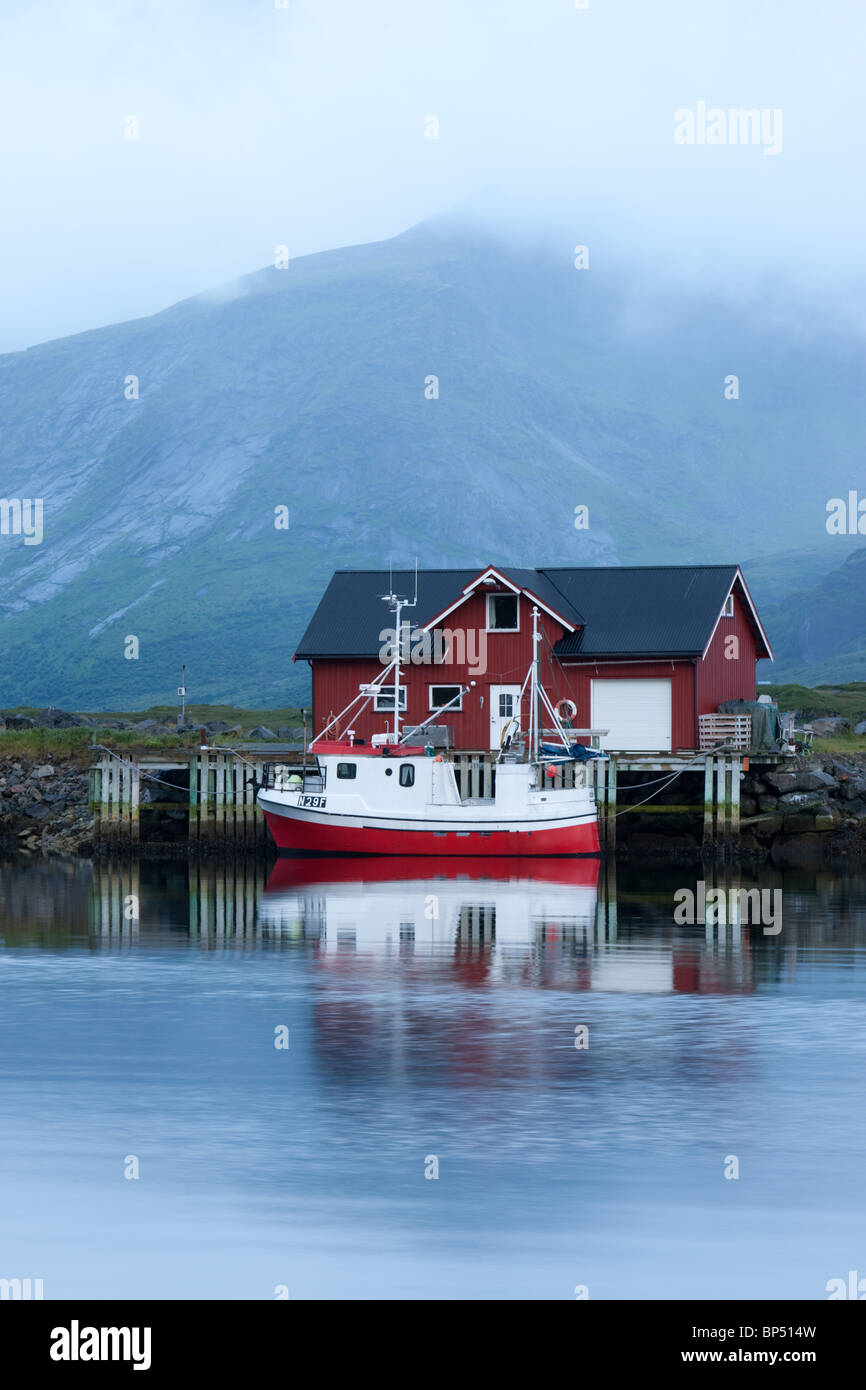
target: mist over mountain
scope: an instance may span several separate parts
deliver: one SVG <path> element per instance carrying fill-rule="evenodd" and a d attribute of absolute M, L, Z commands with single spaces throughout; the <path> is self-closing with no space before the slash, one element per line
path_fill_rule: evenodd
<path fill-rule="evenodd" d="M 856 605 L 843 604 L 817 646 L 786 618 L 785 594 L 838 573 L 841 594 L 857 539 L 826 535 L 826 502 L 856 486 L 866 409 L 861 387 L 862 347 L 856 334 L 778 294 L 738 302 L 685 279 L 661 289 L 620 263 L 593 257 L 588 269 L 575 269 L 572 251 L 510 246 L 491 235 L 431 222 L 388 241 L 305 257 L 142 318 L 0 357 L 0 497 L 44 499 L 44 538 L 32 546 L 20 535 L 0 535 L 0 703 L 132 708 L 171 698 L 184 661 L 192 698 L 262 707 L 305 698 L 309 674 L 290 657 L 333 568 L 344 566 L 463 566 L 497 561 L 519 565 L 755 562 L 752 589 L 778 619 L 775 677 L 819 669 L 826 680 L 864 678 L 866 661 Z M 589 529 L 575 529 L 577 507 L 589 507 Z M 138 660 L 124 657 L 129 635 L 139 638 Z M 740 397 L 727 400 L 724 382 L 735 374 Z M 274 526 L 280 507 L 289 509 L 289 529 Z"/>

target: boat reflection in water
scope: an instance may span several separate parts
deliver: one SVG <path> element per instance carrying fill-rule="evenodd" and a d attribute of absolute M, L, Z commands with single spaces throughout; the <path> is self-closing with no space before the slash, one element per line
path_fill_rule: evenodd
<path fill-rule="evenodd" d="M 748 937 L 735 925 L 698 933 L 657 922 L 618 923 L 615 867 L 590 859 L 463 859 L 437 862 L 435 873 L 425 872 L 428 863 L 417 858 L 367 859 L 283 859 L 276 863 L 258 906 L 257 927 L 274 941 L 292 940 L 313 947 L 322 967 L 372 970 L 422 961 L 448 963 L 454 979 L 469 983 L 532 985 L 559 989 L 651 993 L 743 993 L 753 989 Z"/>
<path fill-rule="evenodd" d="M 363 861 L 342 859 L 278 860 L 259 906 L 259 921 L 275 932 L 288 932 L 316 942 L 326 953 L 351 948 L 385 954 L 395 950 L 434 954 L 464 944 L 530 947 L 540 942 L 556 940 L 585 941 L 595 931 L 598 895 L 599 861 L 594 859 L 528 859 L 462 858 L 435 862 L 403 857 Z"/>

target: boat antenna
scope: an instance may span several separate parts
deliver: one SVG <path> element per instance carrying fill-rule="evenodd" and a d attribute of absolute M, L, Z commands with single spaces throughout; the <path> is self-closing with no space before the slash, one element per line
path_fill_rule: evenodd
<path fill-rule="evenodd" d="M 389 593 L 380 597 L 388 604 L 389 610 L 395 614 L 394 679 L 393 683 L 394 715 L 393 733 L 388 741 L 400 743 L 400 722 L 401 664 L 403 657 L 402 613 L 404 608 L 414 608 L 417 604 L 417 556 L 416 559 L 416 574 L 415 595 L 412 602 L 396 594 L 394 589 L 392 568 L 389 561 Z"/>

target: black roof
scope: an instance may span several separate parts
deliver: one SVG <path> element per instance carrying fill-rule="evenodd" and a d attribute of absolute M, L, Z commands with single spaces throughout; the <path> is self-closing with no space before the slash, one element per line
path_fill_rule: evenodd
<path fill-rule="evenodd" d="M 528 591 L 577 629 L 557 642 L 555 651 L 561 658 L 627 655 L 689 656 L 702 654 L 739 568 L 734 564 L 709 566 L 607 567 L 521 569 L 496 566 L 499 572 L 517 586 Z M 414 592 L 415 571 L 342 570 L 335 572 L 296 651 L 296 658 L 369 657 L 379 653 L 382 631 L 394 623 L 381 597 L 390 590 L 410 598 Z M 487 567 L 471 569 L 422 570 L 418 575 L 418 607 L 407 609 L 403 619 L 420 628 L 459 601 L 463 590 Z"/>
<path fill-rule="evenodd" d="M 662 656 L 702 654 L 737 574 L 737 565 L 687 566 L 547 569 L 545 573 L 569 601 L 578 602 L 585 619 L 585 628 L 560 640 L 555 649 L 558 656 L 599 656 L 656 654 Z"/>

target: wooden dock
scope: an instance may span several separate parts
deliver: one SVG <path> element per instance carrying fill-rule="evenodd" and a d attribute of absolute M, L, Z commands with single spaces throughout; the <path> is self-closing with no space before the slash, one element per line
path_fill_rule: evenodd
<path fill-rule="evenodd" d="M 115 754 L 104 751 L 90 769 L 90 799 L 97 842 L 106 847 L 133 851 L 149 838 L 141 829 L 157 813 L 185 811 L 176 840 L 185 842 L 186 852 L 246 855 L 268 852 L 272 847 L 264 817 L 256 802 L 256 790 L 265 782 L 266 764 L 280 764 L 292 773 L 315 760 L 300 749 L 273 744 L 153 752 Z M 735 845 L 740 833 L 740 780 L 745 765 L 778 764 L 780 756 L 766 753 L 684 751 L 673 754 L 618 754 L 576 765 L 566 764 L 552 780 L 552 787 L 573 785 L 575 766 L 587 769 L 598 807 L 600 840 L 604 854 L 615 855 L 619 820 L 636 808 L 646 785 L 646 805 L 639 806 L 642 815 L 675 810 L 693 812 L 705 849 L 723 853 Z M 495 756 L 487 751 L 453 753 L 457 780 L 463 799 L 491 797 L 495 778 Z M 655 794 L 682 773 L 683 806 L 652 805 Z M 168 779 L 178 773 L 163 801 L 158 790 Z"/>
<path fill-rule="evenodd" d="M 90 769 L 90 802 L 99 841 L 118 847 L 138 845 L 142 838 L 142 816 L 181 809 L 178 791 L 185 790 L 186 828 L 184 838 L 191 849 L 206 852 L 210 849 L 243 854 L 264 851 L 270 843 L 264 816 L 256 803 L 256 789 L 265 781 L 265 764 L 284 759 L 294 767 L 303 765 L 303 755 L 272 750 L 249 749 L 234 751 L 203 748 L 187 753 L 173 749 L 162 755 L 149 751 L 145 754 L 128 753 L 121 757 L 106 753 Z M 158 791 L 166 782 L 165 774 L 182 773 L 178 786 L 169 787 L 174 797 L 160 799 Z M 142 792 L 147 787 L 150 799 L 142 802 Z"/>

